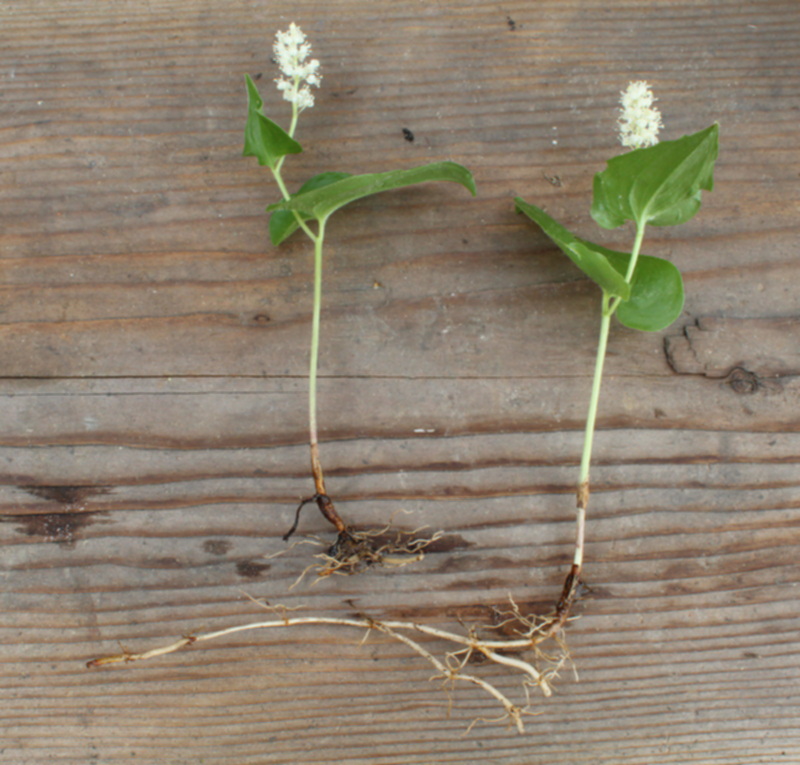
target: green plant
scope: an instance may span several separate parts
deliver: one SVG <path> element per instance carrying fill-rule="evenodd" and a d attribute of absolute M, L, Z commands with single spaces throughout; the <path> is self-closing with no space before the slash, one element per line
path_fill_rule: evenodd
<path fill-rule="evenodd" d="M 592 448 L 604 363 L 612 317 L 629 328 L 645 331 L 659 331 L 670 325 L 680 314 L 684 300 L 683 282 L 679 270 L 668 261 L 640 253 L 646 226 L 676 225 L 690 220 L 700 208 L 702 190 L 712 190 L 714 165 L 718 151 L 718 128 L 716 124 L 680 139 L 658 143 L 657 135 L 661 125 L 661 114 L 652 107 L 653 97 L 646 82 L 633 82 L 622 95 L 621 141 L 634 150 L 609 160 L 606 169 L 594 177 L 591 217 L 603 228 L 614 229 L 631 220 L 636 225 L 632 252 L 614 251 L 574 235 L 538 207 L 516 198 L 516 209 L 538 224 L 544 232 L 601 290 L 600 330 L 578 479 L 575 553 L 557 608 L 560 624 L 565 622 L 580 591 L 584 557 L 586 513 L 590 491 L 589 478 Z"/>
<path fill-rule="evenodd" d="M 301 509 L 307 504 L 315 503 L 322 514 L 337 530 L 337 540 L 328 552 L 330 566 L 327 570 L 357 569 L 361 564 L 375 562 L 380 555 L 369 537 L 352 531 L 343 521 L 327 491 L 320 456 L 317 417 L 317 388 L 322 296 L 323 249 L 326 225 L 332 214 L 349 203 L 377 193 L 431 181 L 448 181 L 461 184 L 474 195 L 476 191 L 473 177 L 466 168 L 453 162 L 437 162 L 411 168 L 372 174 L 352 175 L 348 173 L 327 171 L 314 176 L 292 194 L 284 181 L 282 170 L 287 155 L 301 153 L 302 147 L 294 137 L 300 113 L 315 104 L 311 88 L 320 85 L 319 61 L 309 58 L 311 47 L 301 29 L 292 23 L 287 31 L 277 33 L 274 48 L 275 58 L 283 74 L 276 82 L 285 99 L 293 105 L 290 127 L 286 130 L 264 115 L 262 99 L 252 79 L 247 75 L 248 113 L 245 131 L 244 156 L 254 156 L 261 165 L 270 169 L 282 196 L 281 201 L 266 207 L 271 214 L 269 226 L 271 242 L 277 246 L 300 228 L 314 245 L 314 270 L 308 396 L 309 442 L 315 493 L 300 502 L 293 525 L 284 538 L 288 539 L 296 529 Z M 417 550 L 417 540 L 412 540 L 405 549 Z"/>
<path fill-rule="evenodd" d="M 701 190 L 710 190 L 718 137 L 717 125 L 675 141 L 654 144 L 661 121 L 645 83 L 633 83 L 626 95 L 629 104 L 621 122 L 622 141 L 635 150 L 609 161 L 606 169 L 595 177 L 592 216 L 604 228 L 615 228 L 629 220 L 637 225 L 633 248 L 629 253 L 610 250 L 575 236 L 540 209 L 518 198 L 515 207 L 536 223 L 601 290 L 601 327 L 579 476 L 575 554 L 560 597 L 551 614 L 541 616 L 525 614 L 512 599 L 505 610 L 495 609 L 491 626 L 467 628 L 463 634 L 410 621 L 381 620 L 362 614 L 340 617 L 293 615 L 297 609 L 255 601 L 274 614 L 275 618 L 182 637 L 168 645 L 138 653 L 127 651 L 89 661 L 91 668 L 158 657 L 203 642 L 251 630 L 331 626 L 355 628 L 392 637 L 429 662 L 447 690 L 458 681 L 479 686 L 502 706 L 504 719 L 524 731 L 523 717 L 530 714 L 530 689 L 538 689 L 546 698 L 552 694 L 552 682 L 568 659 L 563 630 L 581 590 L 586 514 L 589 495 L 589 468 L 604 360 L 612 316 L 630 328 L 658 332 L 677 318 L 684 302 L 681 275 L 672 263 L 640 253 L 646 225 L 673 225 L 688 220 L 699 210 Z M 515 673 L 522 678 L 523 701 L 519 703 L 469 668 L 473 658 Z M 275 225 L 282 232 L 302 226 L 314 216 L 315 203 L 299 200 L 303 191 L 273 208 L 279 212 L 292 212 L 293 218 L 282 216 Z M 452 646 L 440 657 L 426 646 L 425 638 Z M 326 499 L 321 471 L 314 473 L 318 494 L 304 502 Z M 321 263 L 321 232 L 326 217 L 318 221 L 317 239 L 310 233 Z M 312 417 L 312 463 L 316 452 Z M 326 201 L 320 209 L 327 210 L 332 203 Z"/>

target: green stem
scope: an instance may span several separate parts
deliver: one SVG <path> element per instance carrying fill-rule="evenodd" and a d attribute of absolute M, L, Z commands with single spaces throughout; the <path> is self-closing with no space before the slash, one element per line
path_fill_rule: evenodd
<path fill-rule="evenodd" d="M 296 130 L 299 114 L 299 112 L 296 101 L 292 100 L 292 115 L 290 125 L 288 131 L 288 135 L 293 138 Z M 277 177 L 280 173 L 281 168 L 286 158 L 286 154 L 280 158 L 276 164 L 275 173 Z M 300 78 L 296 77 L 294 79 L 294 92 L 296 96 L 299 87 Z M 282 188 L 281 190 L 284 195 L 284 198 L 288 199 L 288 193 Z"/>
<path fill-rule="evenodd" d="M 593 383 L 590 398 L 585 430 L 584 444 L 582 454 L 579 478 L 579 485 L 588 484 L 592 449 L 598 405 L 611 318 L 610 305 L 610 296 L 604 291 L 602 299 L 601 325 L 596 356 Z"/>
<path fill-rule="evenodd" d="M 335 509 L 326 491 L 319 453 L 317 417 L 317 379 L 320 339 L 320 329 L 322 294 L 323 245 L 324 241 L 326 218 L 317 218 L 317 231 L 315 233 L 297 211 L 292 211 L 300 228 L 314 244 L 314 276 L 311 341 L 309 364 L 309 394 L 308 401 L 309 423 L 309 438 L 312 473 L 315 486 L 315 494 L 300 503 L 294 525 L 284 538 L 288 538 L 295 530 L 300 511 L 309 502 L 315 502 L 325 518 L 334 525 L 339 533 L 338 541 L 348 536 L 347 528 Z M 286 156 L 282 156 L 271 169 L 283 199 L 288 200 L 292 197 L 282 177 L 281 170 Z M 292 117 L 288 135 L 293 136 L 296 128 L 299 114 L 297 103 L 292 101 Z M 295 93 L 299 86 L 299 78 L 295 78 Z"/>
<path fill-rule="evenodd" d="M 291 195 L 286 186 L 279 168 L 286 157 L 282 157 L 281 159 L 272 170 L 274 178 L 284 200 L 289 200 Z M 316 244 L 316 242 L 322 227 L 318 230 L 317 234 L 314 233 L 296 210 L 291 210 L 301 230 Z"/>
<path fill-rule="evenodd" d="M 637 224 L 637 226 L 634 244 L 625 278 L 626 282 L 630 284 L 632 280 L 633 276 L 640 252 L 641 246 L 644 236 L 646 225 L 645 223 Z M 610 313 L 613 314 L 622 300 L 618 297 L 612 301 L 610 308 Z"/>
<path fill-rule="evenodd" d="M 316 234 L 311 230 L 295 209 L 294 214 L 301 228 L 314 244 L 314 275 L 312 325 L 309 371 L 309 432 L 312 457 L 312 463 L 317 493 L 325 495 L 324 484 L 318 454 L 318 435 L 316 409 L 317 380 L 322 288 L 322 259 L 325 224 L 324 219 L 318 221 L 318 228 Z M 274 178 L 284 199 L 288 200 L 291 196 L 282 177 L 281 168 L 286 156 L 282 156 L 273 169 Z M 299 112 L 296 104 L 293 100 L 292 105 L 292 118 L 288 133 L 292 137 L 296 128 Z M 296 93 L 300 79 L 296 77 L 294 84 Z"/>
<path fill-rule="evenodd" d="M 316 398 L 322 292 L 322 278 L 323 248 L 326 219 L 319 219 L 316 233 L 309 228 L 297 211 L 293 211 L 300 227 L 314 244 L 314 268 L 312 325 L 309 367 L 309 397 L 308 401 L 309 421 L 309 439 L 311 454 L 312 472 L 315 483 L 315 491 L 317 495 L 326 495 L 324 480 L 319 457 Z M 290 195 L 281 175 L 279 162 L 273 170 L 274 177 L 284 199 L 289 199 Z"/>
<path fill-rule="evenodd" d="M 573 565 L 578 572 L 582 569 L 585 534 L 585 518 L 589 495 L 589 476 L 593 441 L 597 412 L 611 319 L 610 296 L 604 290 L 602 300 L 601 324 L 596 357 L 594 374 L 585 429 L 584 443 L 581 461 L 577 497 L 576 541 Z"/>
<path fill-rule="evenodd" d="M 314 276 L 312 322 L 311 343 L 309 369 L 309 434 L 312 457 L 312 467 L 314 475 L 316 490 L 318 494 L 326 494 L 324 485 L 324 481 L 318 455 L 317 402 L 317 384 L 322 288 L 323 244 L 326 220 L 322 218 L 319 222 L 319 229 L 314 240 Z"/>
<path fill-rule="evenodd" d="M 286 186 L 280 171 L 280 166 L 281 162 L 284 158 L 282 157 L 281 159 L 272 170 L 274 178 L 284 200 L 289 200 L 291 195 Z"/>
<path fill-rule="evenodd" d="M 589 481 L 592 450 L 604 364 L 607 348 L 611 317 L 621 302 L 619 297 L 612 297 L 604 290 L 602 299 L 601 322 L 592 387 L 586 423 L 577 494 L 576 543 L 572 570 L 579 574 L 583 563 L 586 510 L 589 498 Z M 637 224 L 635 240 L 625 279 L 629 285 L 632 281 L 645 231 L 645 223 Z"/>
<path fill-rule="evenodd" d="M 643 240 L 646 227 L 646 223 L 637 223 L 635 239 L 632 251 L 632 256 L 626 274 L 625 280 L 630 284 L 633 276 L 640 252 L 641 246 Z"/>

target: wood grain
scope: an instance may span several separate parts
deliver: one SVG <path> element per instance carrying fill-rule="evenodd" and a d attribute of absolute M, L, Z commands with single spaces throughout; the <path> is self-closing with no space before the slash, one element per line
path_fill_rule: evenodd
<path fill-rule="evenodd" d="M 32 0 L 0 3 L 0 267 L 0 569 L 0 763 L 317 764 L 506 763 L 510 765 L 746 765 L 800 762 L 797 545 L 800 540 L 800 386 L 798 352 L 798 13 L 793 0 L 600 3 L 593 0 L 487 3 L 260 2 Z M 625 249 L 630 231 L 598 232 L 588 216 L 593 175 L 615 151 L 615 100 L 631 78 L 653 83 L 670 138 L 720 122 L 722 148 L 713 191 L 689 225 L 648 231 L 646 252 L 671 259 L 684 272 L 687 298 L 684 315 L 663 334 L 613 329 L 600 411 L 588 528 L 587 595 L 567 635 L 579 682 L 565 670 L 552 700 L 538 701 L 524 737 L 488 721 L 500 711 L 475 688 L 444 692 L 418 658 L 387 638 L 325 628 L 245 634 L 125 668 L 85 669 L 86 660 L 120 649 L 146 650 L 184 635 L 264 618 L 248 595 L 326 615 L 370 614 L 440 625 L 485 624 L 509 596 L 538 613 L 552 607 L 571 557 L 574 487 L 597 331 L 598 294 L 536 229 L 512 211 L 519 194 L 587 237 Z M 452 158 L 474 171 L 480 196 L 440 184 L 373 197 L 338 214 L 328 228 L 320 391 L 322 458 L 338 508 L 357 526 L 442 529 L 444 536 L 421 563 L 291 588 L 311 552 L 281 542 L 299 499 L 311 491 L 306 440 L 306 371 L 313 262 L 301 237 L 270 247 L 263 207 L 276 198 L 267 173 L 241 156 L 245 71 L 257 76 L 268 107 L 285 116 L 271 85 L 270 37 L 294 18 L 310 36 L 325 75 L 315 108 L 302 115 L 299 137 L 306 150 L 286 165 L 292 188 L 324 168 L 368 173 Z M 519 680 L 484 666 L 475 669 L 519 699 Z M 323 519 L 310 512 L 300 523 L 304 534 L 325 534 Z"/>

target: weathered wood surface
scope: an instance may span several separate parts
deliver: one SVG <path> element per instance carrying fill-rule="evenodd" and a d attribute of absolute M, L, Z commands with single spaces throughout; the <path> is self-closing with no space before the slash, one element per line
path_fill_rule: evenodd
<path fill-rule="evenodd" d="M 2 539 L 0 761 L 11 763 L 545 763 L 549 765 L 800 762 L 797 545 L 800 540 L 800 399 L 798 305 L 800 17 L 795 0 L 752 3 L 546 2 L 371 3 L 31 0 L 0 3 L 0 218 L 0 359 L 0 532 Z M 477 688 L 457 688 L 451 710 L 428 665 L 387 639 L 326 629 L 244 635 L 129 667 L 88 671 L 84 661 L 119 649 L 145 650 L 182 635 L 264 617 L 243 592 L 330 616 L 363 611 L 435 624 L 482 623 L 508 597 L 545 612 L 556 596 L 572 551 L 573 491 L 597 327 L 598 294 L 511 206 L 518 193 L 591 238 L 598 235 L 588 215 L 592 176 L 613 152 L 616 93 L 632 78 L 653 82 L 671 138 L 719 120 L 723 139 L 715 189 L 690 225 L 650 231 L 646 251 L 671 258 L 686 273 L 686 312 L 670 330 L 652 336 L 614 328 L 600 418 L 588 530 L 587 575 L 593 588 L 568 636 L 581 681 L 566 673 L 523 737 L 490 723 L 466 727 L 499 711 Z M 296 183 L 323 168 L 373 172 L 441 158 L 463 162 L 476 173 L 480 197 L 443 185 L 383 195 L 339 213 L 329 228 L 320 404 L 324 464 L 341 511 L 360 525 L 398 524 L 444 530 L 444 542 L 415 566 L 287 589 L 310 559 L 302 547 L 274 559 L 299 497 L 309 493 L 305 388 L 311 258 L 299 236 L 277 249 L 268 244 L 263 206 L 276 196 L 266 173 L 240 155 L 244 111 L 243 72 L 262 73 L 261 87 L 272 108 L 270 37 L 294 18 L 310 36 L 325 73 L 316 108 L 303 115 L 299 136 L 308 149 L 286 165 Z M 519 681 L 480 667 L 510 693 Z M 308 513 L 303 531 L 324 532 L 323 519 Z M 605 232 L 603 242 L 625 247 L 627 232 Z"/>

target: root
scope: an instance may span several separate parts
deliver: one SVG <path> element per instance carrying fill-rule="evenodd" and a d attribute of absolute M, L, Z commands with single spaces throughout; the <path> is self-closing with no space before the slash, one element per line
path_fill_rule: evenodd
<path fill-rule="evenodd" d="M 364 630 L 363 644 L 371 632 L 379 632 L 403 644 L 427 661 L 437 672 L 431 679 L 439 679 L 448 694 L 458 682 L 477 686 L 496 700 L 503 710 L 500 718 L 524 733 L 524 717 L 539 714 L 531 711 L 531 691 L 536 688 L 545 698 L 552 695 L 552 683 L 566 663 L 572 663 L 564 638 L 564 629 L 572 617 L 573 607 L 586 589 L 581 576 L 582 570 L 577 554 L 552 614 L 542 617 L 525 614 L 510 595 L 507 609 L 494 609 L 494 623 L 480 630 L 476 627 L 466 628 L 464 634 L 408 621 L 380 620 L 361 613 L 352 618 L 290 615 L 297 607 L 273 606 L 247 595 L 250 600 L 276 615 L 276 619 L 239 625 L 212 632 L 187 635 L 165 646 L 138 653 L 123 649 L 119 654 L 89 660 L 86 666 L 92 668 L 144 660 L 172 653 L 192 645 L 250 630 L 298 627 L 306 625 L 333 625 Z M 389 535 L 390 526 L 377 530 L 356 532 L 341 526 L 335 543 L 324 552 L 314 556 L 318 561 L 307 567 L 292 587 L 314 570 L 318 580 L 333 575 L 351 575 L 371 566 L 402 566 L 422 558 L 426 548 L 444 533 L 438 531 L 430 537 L 419 537 L 421 529 Z M 493 683 L 467 670 L 475 662 L 495 666 L 521 676 L 521 701 L 513 701 Z M 420 637 L 449 644 L 450 649 L 438 655 L 421 642 Z M 292 546 L 305 543 L 325 546 L 321 539 L 297 540 Z M 328 500 L 321 494 L 301 504 L 297 514 L 308 501 Z M 481 717 L 473 721 L 467 732 L 479 723 L 492 721 Z M 296 522 L 287 537 L 295 531 Z"/>
<path fill-rule="evenodd" d="M 385 538 L 392 525 L 379 530 L 357 531 L 347 527 L 336 511 L 330 497 L 321 491 L 303 500 L 298 505 L 292 526 L 282 538 L 287 542 L 296 532 L 302 510 L 308 504 L 316 504 L 321 513 L 337 530 L 337 539 L 326 551 L 314 557 L 321 563 L 310 564 L 292 586 L 296 586 L 309 571 L 315 571 L 318 578 L 324 578 L 333 574 L 352 575 L 374 565 L 386 567 L 399 567 L 423 558 L 423 549 L 441 536 L 442 532 L 438 532 L 429 538 L 417 538 L 418 529 L 409 533 L 397 532 L 392 540 Z M 320 479 L 317 486 L 325 486 Z M 312 539 L 321 544 L 320 540 Z"/>
<path fill-rule="evenodd" d="M 339 534 L 335 543 L 325 552 L 315 556 L 319 563 L 308 567 L 301 577 L 309 570 L 315 571 L 318 579 L 334 575 L 353 575 L 373 566 L 393 568 L 404 566 L 424 558 L 424 549 L 441 537 L 443 532 L 439 531 L 429 537 L 417 537 L 422 528 L 409 532 L 396 531 L 391 539 L 388 535 L 390 526 L 381 529 L 360 532 L 348 530 Z"/>
<path fill-rule="evenodd" d="M 320 471 L 320 479 L 316 482 L 319 488 L 317 492 L 311 496 L 301 500 L 297 508 L 294 521 L 288 532 L 282 537 L 285 542 L 295 533 L 299 524 L 300 515 L 304 507 L 308 504 L 312 503 L 316 504 L 324 518 L 330 522 L 337 530 L 341 534 L 346 532 L 346 525 L 337 512 L 331 499 L 324 491 L 324 482 L 321 477 Z"/>
<path fill-rule="evenodd" d="M 366 630 L 365 638 L 371 632 L 380 632 L 402 643 L 431 664 L 437 672 L 432 679 L 440 679 L 447 690 L 458 682 L 476 685 L 494 698 L 504 710 L 501 718 L 515 727 L 519 733 L 524 732 L 523 716 L 532 715 L 530 691 L 537 688 L 546 698 L 552 694 L 551 684 L 569 658 L 562 632 L 563 622 L 558 612 L 547 618 L 525 616 L 510 597 L 510 611 L 501 612 L 508 618 L 488 629 L 495 632 L 513 622 L 516 637 L 493 639 L 481 634 L 477 628 L 470 628 L 465 635 L 409 621 L 378 620 L 363 614 L 353 618 L 289 615 L 298 609 L 279 605 L 273 606 L 249 598 L 276 615 L 276 619 L 239 625 L 212 632 L 186 636 L 168 645 L 138 653 L 123 650 L 120 654 L 94 659 L 86 663 L 89 668 L 134 662 L 169 654 L 195 644 L 251 630 L 296 627 L 306 625 L 333 625 Z M 485 660 L 522 676 L 522 700 L 516 703 L 489 681 L 466 670 L 474 656 L 482 656 Z M 440 657 L 420 642 L 421 636 L 454 646 Z M 552 637 L 557 650 L 552 654 L 543 650 L 540 644 Z M 483 720 L 473 721 L 469 730 Z M 521 658 L 528 653 L 531 658 Z"/>
<path fill-rule="evenodd" d="M 338 534 L 334 543 L 330 545 L 319 537 L 313 536 L 293 541 L 292 546 L 267 557 L 272 558 L 281 556 L 298 545 L 305 544 L 328 549 L 313 556 L 315 561 L 306 567 L 289 589 L 295 588 L 310 573 L 316 573 L 316 581 L 335 575 L 354 575 L 370 567 L 399 568 L 421 560 L 425 557 L 425 549 L 443 536 L 443 531 L 438 531 L 429 536 L 420 536 L 426 527 L 421 527 L 410 531 L 392 530 L 391 521 L 384 528 L 361 531 L 346 528 Z"/>

